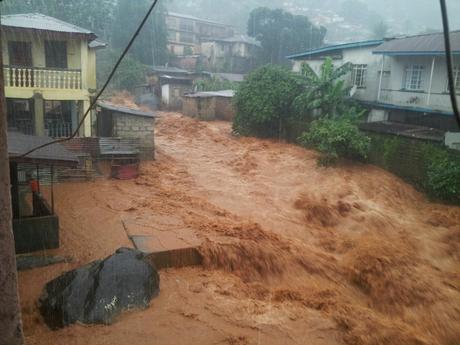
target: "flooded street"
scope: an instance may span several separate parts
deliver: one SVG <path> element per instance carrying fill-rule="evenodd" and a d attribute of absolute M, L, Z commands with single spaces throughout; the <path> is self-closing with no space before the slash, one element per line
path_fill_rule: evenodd
<path fill-rule="evenodd" d="M 18 273 L 25 334 L 28 344 L 239 344 L 456 344 L 460 338 L 460 208 L 432 203 L 410 186 L 382 169 L 357 163 L 344 163 L 335 168 L 322 168 L 317 166 L 315 153 L 294 145 L 252 138 L 232 137 L 230 122 L 200 122 L 175 113 L 161 113 L 156 126 L 157 161 L 143 163 L 140 177 L 132 181 L 98 179 L 94 182 L 60 184 L 56 189 L 56 203 L 61 225 L 61 248 L 50 253 L 72 257 L 72 262 Z M 200 239 L 203 267 L 161 270 L 160 296 L 146 310 L 124 313 L 113 326 L 72 326 L 54 333 L 45 326 L 35 304 L 45 283 L 63 272 L 111 254 L 119 247 L 132 246 L 123 226 L 127 220 L 166 231 L 188 230 Z"/>

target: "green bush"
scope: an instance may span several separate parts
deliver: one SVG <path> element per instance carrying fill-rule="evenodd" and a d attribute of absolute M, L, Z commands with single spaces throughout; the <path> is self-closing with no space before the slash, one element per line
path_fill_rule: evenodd
<path fill-rule="evenodd" d="M 357 160 L 363 160 L 367 158 L 370 146 L 370 139 L 361 132 L 353 121 L 347 118 L 335 119 L 323 118 L 313 122 L 309 131 L 304 133 L 300 138 L 300 142 L 306 147 L 317 149 L 321 154 L 318 163 L 321 165 L 330 165 L 335 164 L 338 158 L 345 158 Z"/>
<path fill-rule="evenodd" d="M 429 163 L 427 167 L 427 175 L 426 188 L 429 194 L 444 201 L 459 203 L 460 201 L 460 159 L 455 159 L 449 154 L 447 150 L 438 148 L 437 150 L 430 150 L 431 154 L 429 158 Z"/>
<path fill-rule="evenodd" d="M 295 116 L 292 107 L 293 100 L 304 90 L 304 82 L 301 77 L 284 67 L 272 65 L 267 65 L 257 69 L 248 75 L 244 82 L 242 82 L 236 93 L 234 101 L 237 110 L 237 114 L 234 120 L 233 127 L 234 132 L 241 135 L 248 136 L 252 135 L 262 137 L 279 137 L 284 136 L 285 128 L 287 121 Z"/>
<path fill-rule="evenodd" d="M 460 203 L 460 154 L 454 151 L 448 149 L 439 144 L 429 143 L 402 137 L 375 134 L 371 134 L 371 149 L 368 160 L 372 163 L 382 167 L 399 176 L 433 198 L 450 203 Z"/>

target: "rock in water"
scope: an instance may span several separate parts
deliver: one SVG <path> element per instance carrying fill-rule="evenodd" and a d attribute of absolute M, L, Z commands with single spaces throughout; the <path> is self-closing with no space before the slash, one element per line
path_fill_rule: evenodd
<path fill-rule="evenodd" d="M 122 311 L 137 308 L 147 308 L 151 299 L 159 294 L 159 276 L 157 271 L 141 252 L 133 249 L 121 248 L 114 254 L 103 260 L 99 260 L 77 269 L 70 271 L 47 283 L 39 300 L 40 311 L 50 329 L 58 329 L 77 322 L 88 324 L 96 323 L 109 324 L 113 323 L 115 317 Z"/>

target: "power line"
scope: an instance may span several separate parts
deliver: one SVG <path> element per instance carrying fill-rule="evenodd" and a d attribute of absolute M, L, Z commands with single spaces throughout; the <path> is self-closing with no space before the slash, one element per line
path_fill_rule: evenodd
<path fill-rule="evenodd" d="M 455 85 L 453 67 L 453 59 L 450 38 L 450 33 L 448 17 L 446 2 L 445 0 L 440 0 L 441 11 L 442 17 L 444 38 L 445 44 L 445 51 L 447 68 L 448 76 L 448 84 L 450 97 L 453 110 L 457 123 L 460 129 L 460 115 L 458 107 Z"/>
<path fill-rule="evenodd" d="M 76 129 L 70 137 L 65 138 L 57 139 L 48 143 L 38 146 L 19 156 L 20 157 L 24 157 L 38 150 L 51 145 L 71 140 L 73 138 L 76 136 L 83 125 L 87 117 L 96 104 L 98 100 L 105 90 L 113 77 L 119 66 L 147 21 L 149 17 L 155 8 L 159 0 L 155 0 L 152 4 L 140 24 L 127 45 L 109 74 L 109 76 L 101 89 L 93 100 L 85 113 L 79 123 Z"/>

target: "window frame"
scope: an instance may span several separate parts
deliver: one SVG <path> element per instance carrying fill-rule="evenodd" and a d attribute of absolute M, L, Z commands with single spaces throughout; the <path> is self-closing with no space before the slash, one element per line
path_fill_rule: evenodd
<path fill-rule="evenodd" d="M 366 64 L 353 64 L 352 67 L 351 81 L 353 86 L 355 86 L 360 89 L 362 89 L 366 88 L 368 65 Z"/>
<path fill-rule="evenodd" d="M 405 66 L 405 70 L 403 84 L 403 90 L 417 92 L 424 91 L 424 73 L 426 69 L 426 66 L 422 64 L 410 64 Z"/>
<path fill-rule="evenodd" d="M 59 40 L 61 41 L 51 40 L 45 40 L 44 44 L 45 54 L 45 64 L 47 68 L 54 69 L 68 69 L 68 46 L 67 41 Z M 58 51 L 62 48 L 65 48 L 60 52 Z"/>

